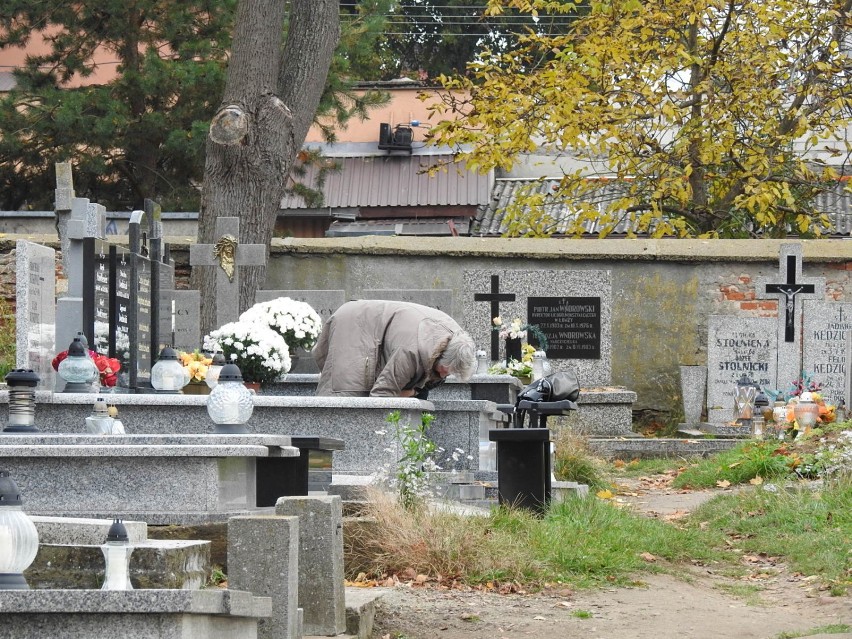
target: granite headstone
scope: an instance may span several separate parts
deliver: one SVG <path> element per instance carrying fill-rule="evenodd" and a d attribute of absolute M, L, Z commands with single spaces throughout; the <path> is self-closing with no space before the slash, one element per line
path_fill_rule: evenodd
<path fill-rule="evenodd" d="M 55 251 L 48 247 L 18 239 L 16 243 L 16 368 L 33 369 L 40 377 L 40 388 L 53 389 L 55 381 L 55 375 L 51 363 L 57 351 L 55 341 L 55 289 L 56 285 L 55 264 Z"/>
<path fill-rule="evenodd" d="M 744 374 L 762 387 L 777 388 L 777 341 L 776 320 L 772 318 L 746 318 L 726 315 L 709 317 L 708 332 L 707 411 L 709 423 L 731 422 L 734 417 L 734 399 L 737 380 Z"/>

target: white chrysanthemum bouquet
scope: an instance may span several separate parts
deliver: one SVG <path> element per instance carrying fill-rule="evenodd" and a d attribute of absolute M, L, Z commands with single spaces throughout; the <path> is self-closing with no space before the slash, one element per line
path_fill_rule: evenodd
<path fill-rule="evenodd" d="M 283 337 L 263 323 L 239 320 L 224 325 L 204 337 L 203 347 L 206 352 L 221 351 L 229 363 L 235 364 L 240 368 L 244 381 L 262 383 L 274 381 L 289 371 L 291 364 L 288 346 Z"/>
<path fill-rule="evenodd" d="M 289 348 L 291 353 L 298 347 L 308 350 L 312 349 L 318 339 L 322 326 L 322 321 L 319 315 L 309 304 L 286 297 L 282 297 L 266 302 L 257 303 L 246 311 L 240 317 L 240 321 L 265 325 L 282 336 Z"/>

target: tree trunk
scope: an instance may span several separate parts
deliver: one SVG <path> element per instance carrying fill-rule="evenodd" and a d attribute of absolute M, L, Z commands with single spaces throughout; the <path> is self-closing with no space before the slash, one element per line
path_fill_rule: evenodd
<path fill-rule="evenodd" d="M 241 0 L 237 10 L 231 58 L 222 103 L 212 121 L 206 147 L 206 162 L 197 240 L 206 244 L 215 243 L 215 225 L 217 217 L 240 217 L 240 243 L 269 245 L 290 169 L 310 126 L 324 88 L 327 74 L 339 37 L 338 4 L 337 0 L 292 0 L 287 41 L 281 48 L 286 4 L 280 0 Z M 197 268 L 191 274 L 192 287 L 201 290 L 201 329 L 203 335 L 215 328 L 215 275 L 212 268 Z M 254 303 L 256 290 L 265 279 L 265 267 L 240 267 L 240 313 Z"/>

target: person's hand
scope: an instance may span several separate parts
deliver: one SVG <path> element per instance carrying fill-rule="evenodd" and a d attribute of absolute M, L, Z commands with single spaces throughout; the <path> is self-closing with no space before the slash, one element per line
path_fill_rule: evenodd
<path fill-rule="evenodd" d="M 399 396 L 402 397 L 412 397 L 416 394 L 414 389 L 403 389 L 402 391 L 401 389 Z"/>

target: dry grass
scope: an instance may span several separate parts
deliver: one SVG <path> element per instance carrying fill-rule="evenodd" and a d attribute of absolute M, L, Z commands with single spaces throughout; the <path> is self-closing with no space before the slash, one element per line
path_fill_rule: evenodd
<path fill-rule="evenodd" d="M 369 504 L 362 516 L 367 520 L 347 537 L 345 552 L 347 573 L 353 578 L 362 573 L 371 578 L 413 572 L 447 580 L 463 577 L 468 581 L 489 578 L 510 580 L 519 579 L 538 563 L 528 548 L 521 547 L 513 537 L 511 530 L 502 528 L 494 515 L 477 517 L 421 507 L 408 511 L 399 504 L 394 495 L 373 487 L 369 493 Z"/>

